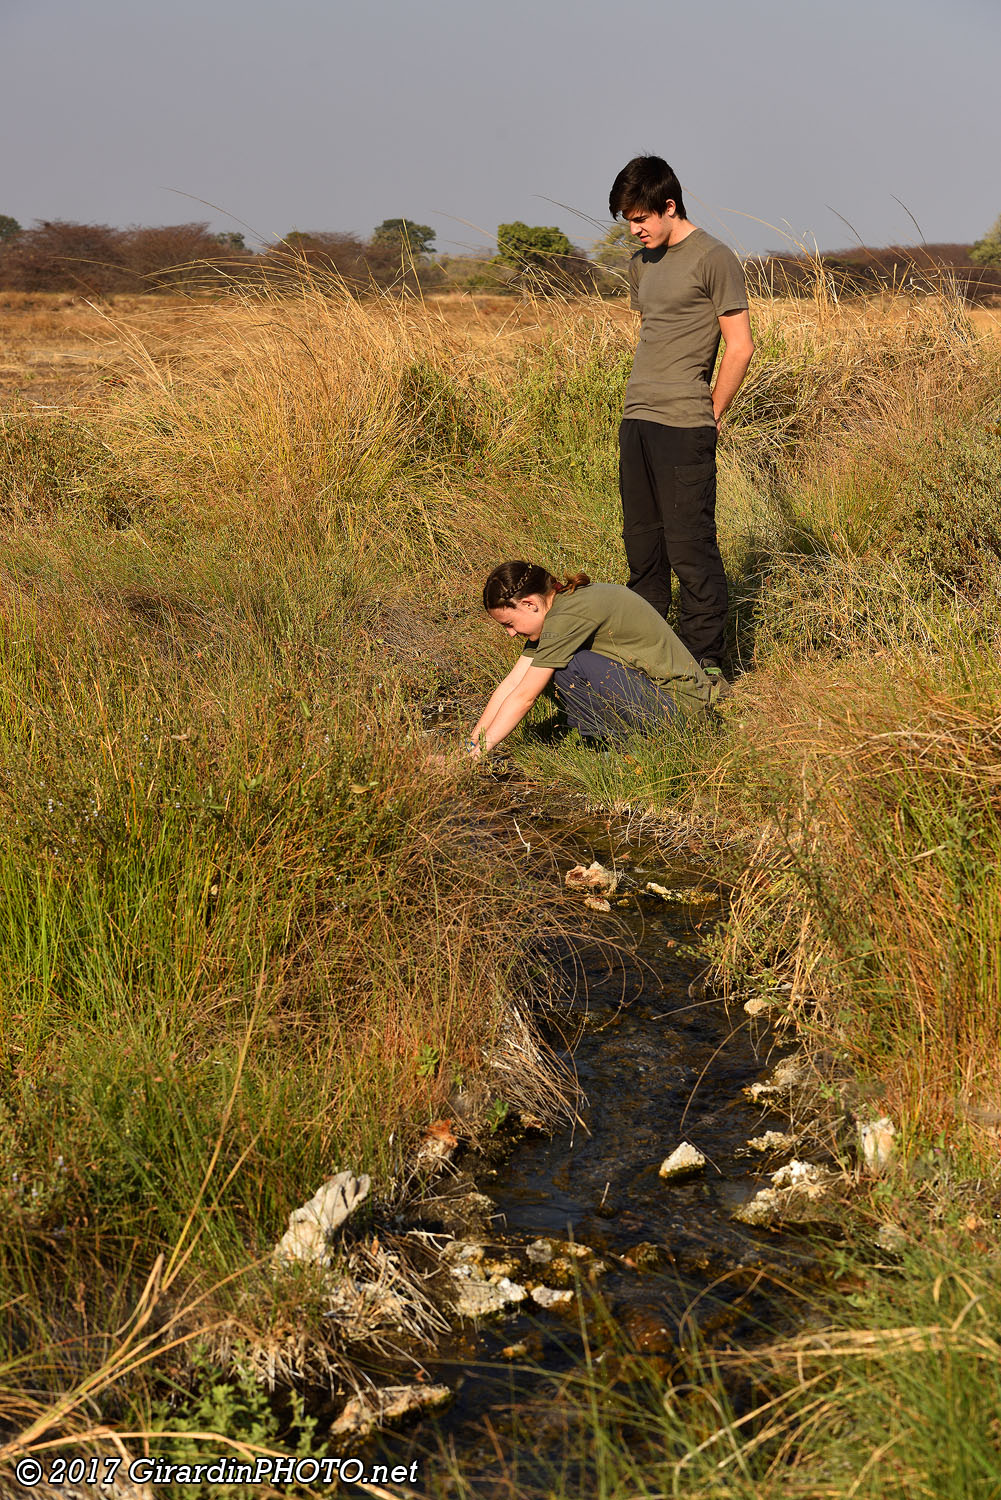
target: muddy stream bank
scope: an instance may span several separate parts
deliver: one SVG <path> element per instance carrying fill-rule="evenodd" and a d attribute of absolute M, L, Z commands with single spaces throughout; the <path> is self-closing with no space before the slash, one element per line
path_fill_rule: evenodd
<path fill-rule="evenodd" d="M 376 1453 L 389 1464 L 420 1462 L 419 1494 L 448 1493 L 447 1469 L 458 1471 L 473 1492 L 489 1493 L 516 1465 L 527 1492 L 553 1474 L 574 1471 L 574 1427 L 561 1418 L 553 1383 L 588 1368 L 600 1383 L 671 1374 L 691 1344 L 732 1349 L 791 1328 L 788 1288 L 816 1275 L 816 1259 L 807 1234 L 748 1226 L 732 1217 L 793 1153 L 754 1151 L 747 1141 L 789 1129 L 788 1116 L 744 1093 L 790 1052 L 761 1020 L 704 992 L 699 976 L 706 963 L 697 942 L 725 916 L 724 900 L 707 867 L 621 825 L 573 824 L 525 801 L 516 809 L 529 867 L 537 860 L 540 880 L 554 880 L 553 841 L 562 875 L 573 862 L 601 861 L 619 878 L 608 915 L 580 907 L 580 934 L 545 949 L 561 980 L 561 1002 L 535 1016 L 539 1030 L 579 1082 L 578 1118 L 551 1136 L 529 1129 L 507 1153 L 466 1153 L 461 1170 L 493 1204 L 468 1240 L 475 1276 L 495 1270 L 517 1282 L 535 1269 L 570 1295 L 546 1310 L 527 1298 L 501 1315 L 471 1322 L 423 1362 L 427 1379 L 455 1392 L 448 1408 L 418 1425 L 377 1439 Z M 664 1181 L 660 1164 L 684 1140 L 706 1157 L 706 1167 L 683 1180 Z M 435 1232 L 433 1203 L 426 1208 L 423 1233 Z M 587 1473 L 574 1477 L 579 1494 L 590 1493 Z M 566 1242 L 594 1253 L 576 1256 Z"/>

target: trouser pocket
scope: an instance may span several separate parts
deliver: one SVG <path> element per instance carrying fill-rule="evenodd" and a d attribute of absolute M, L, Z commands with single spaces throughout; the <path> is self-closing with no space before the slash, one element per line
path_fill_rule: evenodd
<path fill-rule="evenodd" d="M 663 518 L 666 537 L 710 537 L 715 535 L 716 485 L 716 463 L 711 461 L 674 466 L 674 486 L 673 503 Z"/>

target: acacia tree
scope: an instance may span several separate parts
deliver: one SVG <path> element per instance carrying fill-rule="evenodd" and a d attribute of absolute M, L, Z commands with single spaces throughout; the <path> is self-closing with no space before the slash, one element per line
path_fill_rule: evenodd
<path fill-rule="evenodd" d="M 618 222 L 612 224 L 606 232 L 594 245 L 593 252 L 596 263 L 610 270 L 620 271 L 625 269 L 638 246 L 628 223 Z"/>
<path fill-rule="evenodd" d="M 970 258 L 974 263 L 989 266 L 1001 266 L 1001 215 L 981 239 L 974 243 L 970 251 Z"/>
<path fill-rule="evenodd" d="M 435 231 L 429 226 L 420 224 L 405 218 L 392 218 L 384 221 L 374 229 L 372 236 L 373 245 L 382 248 L 390 249 L 398 254 L 402 251 L 408 252 L 414 259 L 428 256 L 432 253 L 436 237 Z"/>
<path fill-rule="evenodd" d="M 498 251 L 496 259 L 519 270 L 544 267 L 553 262 L 553 258 L 572 255 L 572 246 L 564 232 L 555 226 L 529 226 L 521 220 L 498 225 L 497 233 Z"/>
<path fill-rule="evenodd" d="M 0 243 L 14 238 L 22 232 L 22 227 L 16 219 L 11 216 L 4 214 L 0 214 Z"/>

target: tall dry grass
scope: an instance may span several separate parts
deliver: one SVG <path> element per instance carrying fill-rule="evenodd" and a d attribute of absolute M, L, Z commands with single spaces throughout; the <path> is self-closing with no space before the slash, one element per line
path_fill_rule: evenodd
<path fill-rule="evenodd" d="M 291 1316 L 255 1269 L 290 1208 L 341 1165 L 398 1176 L 402 1142 L 430 1117 L 496 1034 L 524 910 L 510 860 L 477 820 L 466 792 L 428 773 L 416 706 L 445 695 L 473 702 L 506 659 L 474 604 L 481 573 L 505 554 L 622 578 L 614 441 L 632 342 L 627 318 L 599 302 L 524 304 L 514 314 L 409 300 L 358 301 L 312 274 L 287 294 L 235 288 L 226 298 L 106 314 L 115 378 L 54 413 L 19 403 L 3 417 L 0 562 L 4 586 L 0 710 L 3 1004 L 9 1048 L 0 1152 L 10 1232 L 1 1257 L 8 1427 L 24 1416 L 25 1348 L 43 1404 L 107 1355 L 156 1258 L 180 1236 L 211 1160 L 218 1184 L 187 1267 L 193 1290 L 228 1282 L 212 1310 L 259 1334 Z M 996 649 L 998 351 L 945 299 L 841 305 L 756 303 L 758 358 L 723 434 L 721 539 L 733 584 L 732 652 L 753 670 L 722 721 L 685 740 L 648 739 L 609 759 L 515 743 L 524 765 L 606 804 L 680 811 L 758 861 L 741 871 L 723 972 L 795 974 L 800 1015 L 851 1056 L 919 1145 L 956 1117 L 955 1099 L 1001 1099 L 994 1026 L 997 873 L 994 782 L 999 700 L 988 665 Z M 141 1408 L 170 1362 L 105 1398 L 108 1421 Z"/>

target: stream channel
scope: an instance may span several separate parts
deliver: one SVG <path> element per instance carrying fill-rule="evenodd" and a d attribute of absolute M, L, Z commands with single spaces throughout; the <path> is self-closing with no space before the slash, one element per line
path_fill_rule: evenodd
<path fill-rule="evenodd" d="M 589 1280 L 583 1260 L 578 1295 L 562 1310 L 543 1311 L 528 1301 L 502 1317 L 471 1324 L 424 1363 L 428 1380 L 446 1383 L 456 1393 L 448 1409 L 414 1428 L 379 1439 L 379 1458 L 393 1464 L 419 1462 L 418 1494 L 448 1494 L 447 1468 L 461 1475 L 469 1494 L 509 1493 L 514 1466 L 526 1494 L 539 1491 L 554 1474 L 575 1475 L 566 1493 L 594 1494 L 593 1477 L 579 1467 L 574 1425 L 560 1409 L 559 1385 L 590 1367 L 607 1385 L 645 1376 L 670 1376 L 684 1347 L 739 1348 L 792 1328 L 788 1286 L 811 1279 L 818 1259 L 805 1235 L 749 1228 L 731 1217 L 790 1155 L 762 1156 L 747 1149 L 748 1138 L 789 1129 L 786 1115 L 750 1102 L 742 1090 L 768 1072 L 786 1051 L 764 1023 L 704 992 L 697 977 L 704 964 L 694 945 L 726 914 L 718 885 L 695 855 L 631 833 L 628 825 L 571 824 L 515 793 L 517 824 L 543 881 L 561 880 L 568 867 L 596 859 L 615 871 L 620 883 L 609 916 L 588 912 L 580 895 L 580 934 L 546 953 L 567 979 L 559 1006 L 536 1017 L 538 1029 L 579 1080 L 578 1120 L 551 1135 L 529 1131 L 505 1155 L 465 1158 L 461 1166 L 495 1205 L 486 1233 L 472 1234 L 496 1257 L 547 1238 L 589 1247 L 608 1269 Z M 662 1181 L 659 1166 L 681 1141 L 689 1141 L 707 1157 L 707 1168 L 683 1182 Z M 645 889 L 650 881 L 671 892 L 669 899 Z"/>

